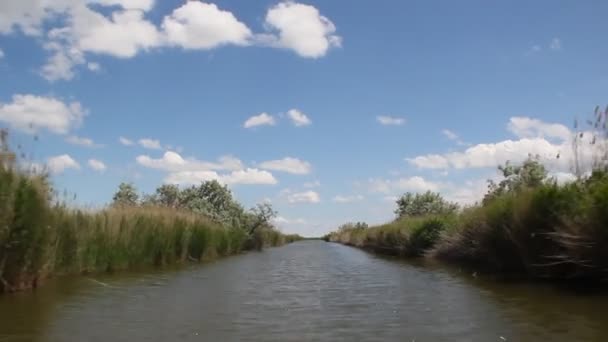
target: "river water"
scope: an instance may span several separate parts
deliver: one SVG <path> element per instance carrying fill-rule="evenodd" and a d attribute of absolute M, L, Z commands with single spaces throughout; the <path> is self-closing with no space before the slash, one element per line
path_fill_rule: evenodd
<path fill-rule="evenodd" d="M 160 272 L 97 276 L 64 277 L 52 280 L 36 291 L 0 296 L 0 341 L 221 341 L 608 341 L 608 297 L 570 292 L 547 285 L 502 283 L 474 276 L 466 272 L 439 266 L 423 266 L 400 260 L 381 257 L 354 248 L 317 241 L 304 241 L 258 253 L 250 253 L 228 258 L 204 265 Z"/>

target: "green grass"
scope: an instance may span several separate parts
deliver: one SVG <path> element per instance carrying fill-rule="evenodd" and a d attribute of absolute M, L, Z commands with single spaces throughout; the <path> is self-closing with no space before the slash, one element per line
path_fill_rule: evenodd
<path fill-rule="evenodd" d="M 434 248 L 432 255 L 446 261 L 470 264 L 487 271 L 525 275 L 533 278 L 606 280 L 608 273 L 608 175 L 598 173 L 590 179 L 564 185 L 548 184 L 535 188 L 502 196 L 481 207 L 472 208 L 461 215 L 458 227 L 451 234 L 447 234 Z"/>
<path fill-rule="evenodd" d="M 455 219 L 455 215 L 439 215 L 434 216 L 410 218 L 406 218 L 375 227 L 367 228 L 349 228 L 343 229 L 329 235 L 328 240 L 358 247 L 370 249 L 379 252 L 390 254 L 408 256 L 418 256 L 422 255 L 436 243 L 443 231 L 447 230 L 450 226 L 454 224 Z"/>
<path fill-rule="evenodd" d="M 471 267 L 476 270 L 511 276 L 542 279 L 601 282 L 608 280 L 608 173 L 596 172 L 590 178 L 563 185 L 550 182 L 532 188 L 527 188 L 503 194 L 480 205 L 465 209 L 456 215 L 414 217 L 406 218 L 371 228 L 348 228 L 339 230 L 327 236 L 326 240 L 392 254 L 411 257 L 424 256 Z"/>
<path fill-rule="evenodd" d="M 276 246 L 295 240 L 296 236 L 286 236 L 275 230 L 268 228 L 257 230 L 254 237 L 249 237 L 245 229 L 224 227 L 202 216 L 169 208 L 153 207 L 114 207 L 96 211 L 79 210 L 52 203 L 50 188 L 45 177 L 11 170 L 0 166 L 0 291 L 14 291 L 38 286 L 39 282 L 50 275 L 59 274 L 71 274 L 125 270 L 203 260 L 239 253 L 245 249 L 260 249 L 267 246 Z"/>

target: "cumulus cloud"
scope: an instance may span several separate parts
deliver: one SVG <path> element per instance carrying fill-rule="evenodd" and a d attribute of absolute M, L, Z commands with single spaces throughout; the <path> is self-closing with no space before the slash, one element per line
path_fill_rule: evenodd
<path fill-rule="evenodd" d="M 29 36 L 38 37 L 50 56 L 39 73 L 50 81 L 73 79 L 77 66 L 84 66 L 94 71 L 98 69 L 96 65 L 87 63 L 87 54 L 102 54 L 119 58 L 131 58 L 143 51 L 164 47 L 179 47 L 185 49 L 211 49 L 230 44 L 239 46 L 260 45 L 290 49 L 303 57 L 317 58 L 325 55 L 330 48 L 340 45 L 341 38 L 335 34 L 336 28 L 329 19 L 321 15 L 315 7 L 290 1 L 281 3 L 269 9 L 265 19 L 266 33 L 255 34 L 231 12 L 220 9 L 215 4 L 199 1 L 187 1 L 164 16 L 159 26 L 145 17 L 154 5 L 154 0 L 56 0 L 50 1 L 32 0 L 0 1 L 0 34 L 9 34 L 18 30 Z"/>
<path fill-rule="evenodd" d="M 494 168 L 507 162 L 520 163 L 527 159 L 530 155 L 539 156 L 542 162 L 550 168 L 564 171 L 569 169 L 572 158 L 572 149 L 571 144 L 572 134 L 568 128 L 560 124 L 552 124 L 525 117 L 515 117 L 510 120 L 507 129 L 521 139 L 517 140 L 506 140 L 493 143 L 483 143 L 472 146 L 462 151 L 439 154 L 428 154 L 406 159 L 410 164 L 426 169 L 444 169 L 453 168 L 457 169 L 476 168 Z M 588 157 L 589 151 L 582 151 L 583 156 Z"/>
<path fill-rule="evenodd" d="M 79 163 L 75 161 L 72 157 L 67 154 L 51 157 L 47 159 L 47 165 L 50 171 L 55 174 L 59 174 L 63 172 L 68 169 L 80 169 Z"/>
<path fill-rule="evenodd" d="M 269 170 L 286 172 L 288 173 L 301 175 L 310 173 L 312 168 L 309 162 L 298 159 L 298 158 L 287 157 L 282 159 L 276 160 L 272 160 L 263 162 L 258 165 L 260 168 Z"/>
<path fill-rule="evenodd" d="M 261 114 L 253 116 L 249 118 L 244 122 L 243 127 L 246 128 L 253 128 L 259 126 L 263 126 L 267 125 L 272 126 L 276 124 L 274 117 L 266 113 L 261 113 Z"/>
<path fill-rule="evenodd" d="M 172 151 L 168 151 L 164 153 L 163 158 L 155 159 L 145 155 L 141 155 L 136 158 L 137 163 L 145 167 L 172 172 L 191 171 L 227 170 L 231 170 L 236 171 L 244 168 L 240 160 L 232 156 L 221 156 L 217 162 L 200 161 L 194 158 L 188 158 L 184 159 L 180 154 Z"/>
<path fill-rule="evenodd" d="M 121 136 L 120 138 L 119 136 L 119 143 L 125 146 L 130 146 L 134 145 L 134 142 L 131 140 L 127 138 Z"/>
<path fill-rule="evenodd" d="M 137 163 L 145 167 L 164 171 L 169 173 L 165 180 L 169 183 L 178 184 L 197 184 L 202 181 L 215 180 L 225 184 L 264 184 L 271 185 L 279 183 L 270 172 L 253 168 L 245 168 L 240 160 L 232 156 L 223 156 L 219 158 L 217 162 L 211 162 L 198 160 L 194 158 L 184 158 L 176 152 L 170 151 L 166 151 L 162 158 L 155 159 L 145 155 L 141 155 L 136 158 Z M 231 172 L 220 173 L 217 171 L 229 171 Z"/>
<path fill-rule="evenodd" d="M 87 147 L 102 147 L 102 145 L 98 144 L 95 143 L 92 139 L 73 135 L 66 138 L 66 142 L 70 143 L 70 144 L 82 146 Z"/>
<path fill-rule="evenodd" d="M 203 181 L 216 180 L 222 183 L 230 185 L 243 184 L 252 185 L 256 184 L 263 185 L 272 185 L 277 184 L 277 181 L 272 174 L 267 171 L 249 168 L 248 169 L 233 171 L 226 174 L 219 174 L 214 171 L 183 171 L 170 173 L 165 180 L 167 183 L 176 184 L 198 184 Z"/>
<path fill-rule="evenodd" d="M 221 10 L 214 4 L 207 3 L 196 1 L 189 1 L 184 3 L 181 7 L 175 9 L 171 15 L 165 17 L 162 24 L 162 29 L 168 44 L 175 45 L 187 49 L 211 49 L 219 46 L 228 44 L 241 45 L 247 45 L 252 34 L 248 27 L 237 19 L 231 12 Z"/>
<path fill-rule="evenodd" d="M 292 204 L 299 203 L 319 203 L 321 199 L 320 200 L 320 196 L 317 192 L 310 190 L 308 191 L 288 194 L 287 199 L 288 202 Z"/>
<path fill-rule="evenodd" d="M 337 203 L 350 203 L 354 202 L 361 201 L 364 199 L 364 196 L 360 195 L 350 195 L 352 196 L 336 195 L 332 200 Z"/>
<path fill-rule="evenodd" d="M 101 67 L 99 63 L 93 62 L 88 62 L 87 65 L 87 69 L 88 69 L 93 72 L 97 72 L 101 70 Z"/>
<path fill-rule="evenodd" d="M 311 125 L 313 123 L 312 122 L 307 115 L 300 111 L 296 109 L 292 109 L 287 112 L 287 117 L 291 120 L 294 125 L 298 127 Z"/>
<path fill-rule="evenodd" d="M 266 42 L 273 46 L 294 50 L 299 55 L 303 57 L 318 58 L 326 55 L 329 49 L 333 47 L 339 47 L 341 44 L 341 37 L 335 34 L 336 28 L 334 24 L 326 17 L 320 14 L 318 9 L 310 5 L 301 4 L 290 1 L 286 1 L 278 4 L 268 10 L 265 20 L 265 25 L 270 29 L 276 32 L 277 36 L 271 35 L 265 37 Z"/>
<path fill-rule="evenodd" d="M 141 138 L 143 139 L 138 140 L 138 144 L 142 147 L 146 148 L 147 149 L 154 149 L 158 150 L 163 148 L 162 147 L 160 141 L 155 139 L 145 138 Z"/>
<path fill-rule="evenodd" d="M 88 162 L 88 166 L 92 169 L 99 172 L 103 172 L 107 169 L 106 165 L 102 161 L 95 159 L 89 159 Z"/>
<path fill-rule="evenodd" d="M 376 118 L 378 122 L 382 125 L 401 125 L 405 124 L 405 120 L 404 118 L 388 116 L 377 116 Z"/>
<path fill-rule="evenodd" d="M 546 123 L 540 120 L 527 117 L 511 117 L 507 129 L 519 138 L 555 138 L 563 141 L 568 140 L 572 137 L 572 133 L 569 128 L 561 124 L 553 123 Z"/>
<path fill-rule="evenodd" d="M 277 216 L 272 219 L 273 224 L 283 225 L 290 224 L 306 224 L 307 222 L 305 219 L 301 218 L 290 219 L 282 216 Z"/>
<path fill-rule="evenodd" d="M 17 94 L 12 97 L 12 101 L 8 103 L 0 103 L 0 121 L 7 123 L 13 128 L 31 133 L 44 129 L 57 134 L 66 134 L 72 129 L 80 125 L 86 113 L 86 111 L 79 102 L 74 102 L 66 103 L 56 98 L 26 94 Z"/>

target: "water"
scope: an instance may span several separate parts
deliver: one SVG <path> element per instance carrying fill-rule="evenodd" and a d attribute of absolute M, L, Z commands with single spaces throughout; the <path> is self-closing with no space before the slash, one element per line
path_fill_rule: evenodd
<path fill-rule="evenodd" d="M 440 266 L 421 266 L 404 261 L 376 256 L 353 248 L 316 241 L 306 241 L 270 250 L 227 258 L 204 266 L 154 273 L 55 279 L 35 292 L 0 296 L 0 341 L 348 341 L 608 341 L 608 297 L 599 295 L 581 295 L 540 284 L 507 284 L 494 282 Z"/>

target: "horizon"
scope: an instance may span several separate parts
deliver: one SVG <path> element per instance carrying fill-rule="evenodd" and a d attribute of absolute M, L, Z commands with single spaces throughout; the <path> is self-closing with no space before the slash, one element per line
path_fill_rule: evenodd
<path fill-rule="evenodd" d="M 264 1 L 246 4 L 241 1 L 59 0 L 42 8 L 34 1 L 0 4 L 0 127 L 10 128 L 12 145 L 21 146 L 33 163 L 47 164 L 57 188 L 77 195 L 77 205 L 99 207 L 109 203 L 120 182 L 132 182 L 141 192 L 150 193 L 163 182 L 186 186 L 213 179 L 227 185 L 246 207 L 269 201 L 280 214 L 274 221 L 284 232 L 317 238 L 347 222 L 384 223 L 394 218 L 395 200 L 405 192 L 437 191 L 449 200 L 464 205 L 480 200 L 487 188 L 486 180 L 498 178 L 496 167 L 508 161 L 516 163 L 538 154 L 556 180 L 565 181 L 573 178 L 570 162 L 573 121 L 590 118 L 596 105 L 605 106 L 608 83 L 603 15 L 608 4 L 597 1 L 594 5 L 561 1 L 513 2 L 486 7 L 480 1 L 407 3 L 392 1 L 343 5 L 318 1 Z"/>

